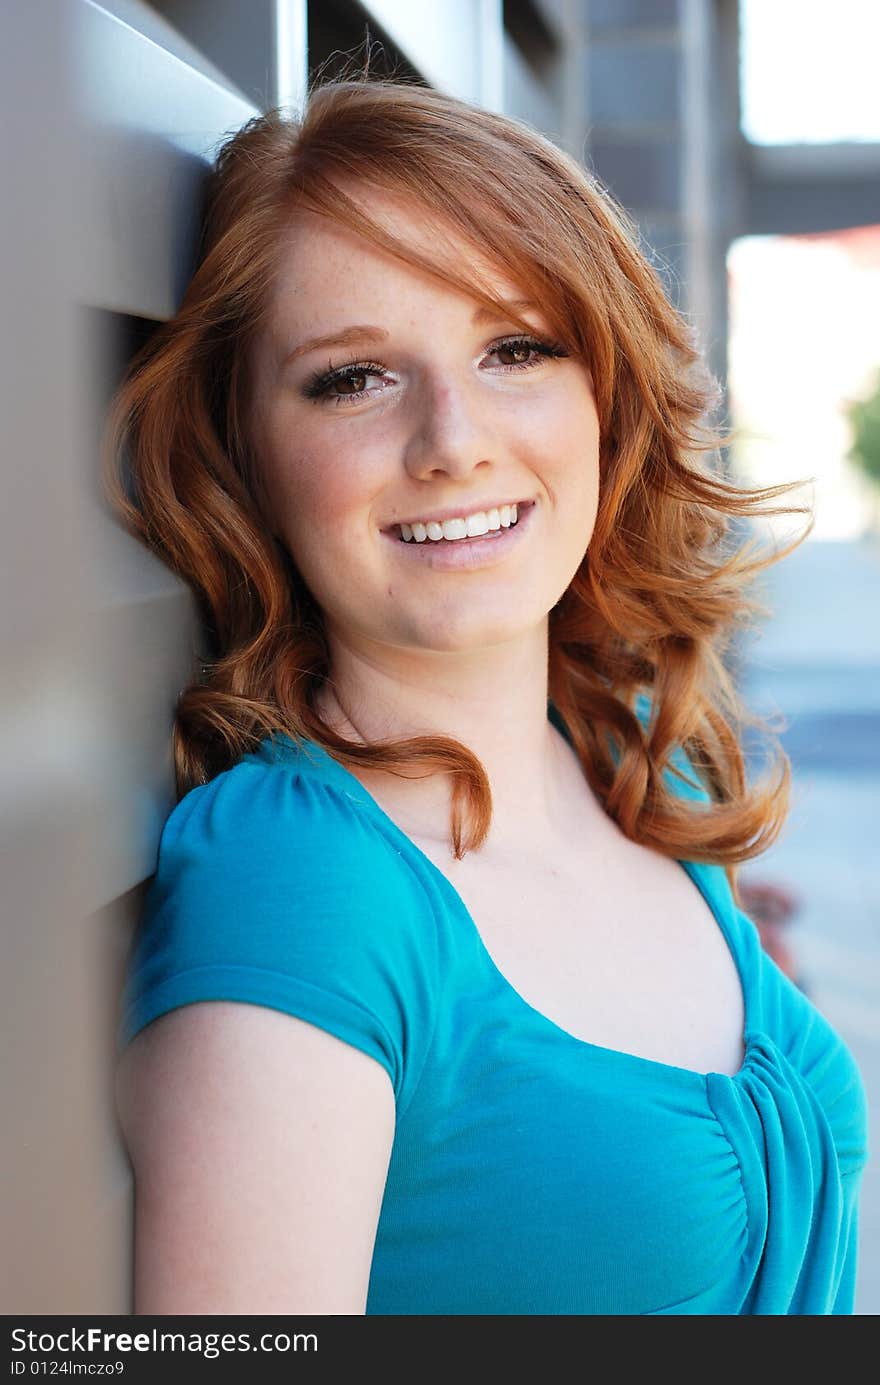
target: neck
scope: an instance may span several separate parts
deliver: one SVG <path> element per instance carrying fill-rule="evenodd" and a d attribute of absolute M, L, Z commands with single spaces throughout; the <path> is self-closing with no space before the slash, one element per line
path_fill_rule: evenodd
<path fill-rule="evenodd" d="M 418 651 L 344 641 L 328 630 L 332 672 L 317 703 L 320 716 L 338 733 L 359 743 L 421 735 L 445 735 L 460 741 L 479 758 L 489 778 L 493 807 L 489 840 L 494 847 L 534 846 L 558 839 L 570 822 L 572 794 L 584 794 L 585 782 L 573 751 L 548 719 L 548 630 L 546 624 L 518 639 L 475 652 Z M 410 835 L 436 841 L 449 839 L 451 785 L 447 774 L 404 780 L 384 772 L 364 771 L 359 776 L 380 801 L 394 804 L 396 820 Z"/>

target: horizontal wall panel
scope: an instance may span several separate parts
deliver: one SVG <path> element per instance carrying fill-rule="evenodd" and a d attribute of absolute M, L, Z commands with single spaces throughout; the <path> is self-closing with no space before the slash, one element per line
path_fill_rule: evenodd
<path fill-rule="evenodd" d="M 194 598 L 186 585 L 119 523 L 102 495 L 99 458 L 108 403 L 137 347 L 147 340 L 155 325 L 147 320 L 85 308 L 80 310 L 80 337 L 91 365 L 92 464 L 87 486 L 89 611 L 87 628 L 102 676 L 92 694 L 95 724 L 101 728 L 101 746 L 92 748 L 93 761 L 107 772 L 97 775 L 95 788 L 104 821 L 108 861 L 99 892 L 91 897 L 90 906 L 94 910 L 143 881 L 155 869 L 155 851 L 163 820 L 174 803 L 174 779 L 170 737 L 176 698 L 190 680 L 201 631 Z"/>
<path fill-rule="evenodd" d="M 161 319 L 174 313 L 192 269 L 197 234 L 201 184 L 222 133 L 239 128 L 257 109 L 213 77 L 195 69 L 100 6 L 79 0 L 76 61 L 82 153 L 73 263 L 73 294 L 80 302 Z"/>
<path fill-rule="evenodd" d="M 84 4 L 104 11 L 181 61 L 184 65 L 202 73 L 220 85 L 231 86 L 239 96 L 247 98 L 247 93 L 235 84 L 234 76 L 210 60 L 210 46 L 202 44 L 199 37 L 192 35 L 185 24 L 179 22 L 181 15 L 181 0 L 108 0 L 74 0 L 77 6 Z M 167 9 L 173 16 L 175 22 L 171 22 L 159 12 Z M 209 5 L 214 5 L 218 0 L 202 0 Z"/>
<path fill-rule="evenodd" d="M 501 30 L 501 0 L 447 0 L 442 4 L 413 4 L 411 0 L 364 0 L 363 7 L 382 26 L 389 36 L 431 84 L 462 99 L 485 104 L 494 83 L 494 74 L 486 70 L 492 35 Z"/>
<path fill-rule="evenodd" d="M 177 29 L 188 37 L 200 52 L 207 54 L 244 97 L 263 109 L 278 104 L 300 105 L 305 91 L 305 52 L 306 0 L 203 0 L 153 0 L 155 8 L 163 12 Z"/>
<path fill-rule="evenodd" d="M 94 788 L 102 815 L 107 866 L 88 903 L 96 910 L 146 879 L 156 868 L 156 850 L 162 826 L 175 801 L 173 763 L 170 736 L 176 698 L 187 684 L 199 633 L 192 599 L 187 589 L 178 583 L 168 594 L 103 608 L 95 615 L 93 644 L 102 660 L 102 681 L 95 700 L 96 713 L 103 713 L 101 743 L 103 775 L 94 775 Z"/>
<path fill-rule="evenodd" d="M 0 1290 L 4 1314 L 128 1313 L 130 1254 L 125 1233 L 130 1221 L 124 1190 L 125 1167 L 116 1140 L 112 1095 L 113 1034 L 124 936 L 109 915 L 83 916 L 83 893 L 102 828 L 99 817 L 82 811 L 82 794 L 74 792 L 66 800 L 54 794 L 36 811 L 24 808 L 4 824 L 0 854 L 4 885 L 3 986 L 4 1044 L 2 1086 L 5 1126 L 0 1168 L 6 1198 Z"/>

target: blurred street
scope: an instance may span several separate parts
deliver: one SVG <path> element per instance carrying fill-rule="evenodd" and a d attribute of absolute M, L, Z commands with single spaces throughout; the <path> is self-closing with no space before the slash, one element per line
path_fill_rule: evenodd
<path fill-rule="evenodd" d="M 765 628 L 744 651 L 743 689 L 750 705 L 763 712 L 778 711 L 788 728 L 780 735 L 793 763 L 793 810 L 778 844 L 742 870 L 742 882 L 774 881 L 793 891 L 801 904 L 786 930 L 804 985 L 814 1002 L 851 1046 L 869 1091 L 871 1157 L 863 1188 L 857 1314 L 880 1313 L 880 1162 L 876 1157 L 877 1113 L 880 1108 L 880 853 L 876 847 L 880 794 L 880 539 L 848 542 L 809 542 L 762 576 L 761 597 L 773 612 Z"/>

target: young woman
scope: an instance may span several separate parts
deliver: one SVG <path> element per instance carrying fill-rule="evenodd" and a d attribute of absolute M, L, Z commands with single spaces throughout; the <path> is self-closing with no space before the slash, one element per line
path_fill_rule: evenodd
<path fill-rule="evenodd" d="M 301 123 L 272 112 L 249 123 L 219 151 L 198 265 L 178 314 L 155 333 L 119 395 L 110 432 L 108 482 L 124 521 L 192 587 L 209 644 L 177 708 L 174 741 L 180 800 L 166 821 L 132 956 L 121 1029 L 119 1110 L 136 1180 L 137 1313 L 516 1314 L 850 1313 L 866 1111 L 858 1073 L 840 1038 L 763 952 L 736 895 L 735 866 L 770 845 L 784 820 L 789 770 L 783 754 L 762 784 L 746 780 L 742 736 L 748 717 L 724 671 L 724 648 L 754 609 L 746 586 L 772 558 L 739 548 L 732 520 L 762 512 L 786 487 L 746 492 L 708 465 L 710 382 L 620 209 L 580 166 L 527 127 L 413 85 L 348 80 L 315 89 Z"/>

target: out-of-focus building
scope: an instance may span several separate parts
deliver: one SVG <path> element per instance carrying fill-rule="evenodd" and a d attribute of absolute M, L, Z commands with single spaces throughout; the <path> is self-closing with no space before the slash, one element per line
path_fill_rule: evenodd
<path fill-rule="evenodd" d="M 794 236 L 746 237 L 734 243 L 729 256 L 731 318 L 728 387 L 739 438 L 735 451 L 736 475 L 757 486 L 812 478 L 802 497 L 814 507 L 815 524 L 810 538 L 835 541 L 868 536 L 880 518 L 880 491 L 848 458 L 852 433 L 847 414 L 848 402 L 868 395 L 880 363 L 880 224 Z M 781 519 L 769 528 L 782 534 L 801 527 Z"/>
<path fill-rule="evenodd" d="M 745 233 L 821 231 L 880 220 L 875 200 L 878 147 L 760 149 L 740 133 L 737 0 L 446 0 L 442 5 L 386 0 L 43 0 L 4 11 L 0 66 L 10 139 L 4 140 L 4 356 L 5 494 L 0 547 L 5 559 L 0 810 L 4 889 L 2 1006 L 7 1019 L 5 1187 L 17 1190 L 8 1208 L 6 1313 L 128 1313 L 130 1306 L 131 1179 L 112 1120 L 114 1008 L 133 921 L 173 793 L 169 732 L 176 696 L 189 677 L 196 619 L 190 595 L 175 578 L 115 525 L 100 497 L 97 457 L 103 407 L 134 349 L 177 305 L 192 266 L 203 177 L 219 138 L 268 105 L 300 106 L 311 80 L 336 71 L 340 57 L 374 39 L 371 69 L 413 73 L 454 94 L 529 121 L 587 163 L 635 217 L 676 301 L 688 312 L 717 375 L 726 376 L 728 245 Z"/>

